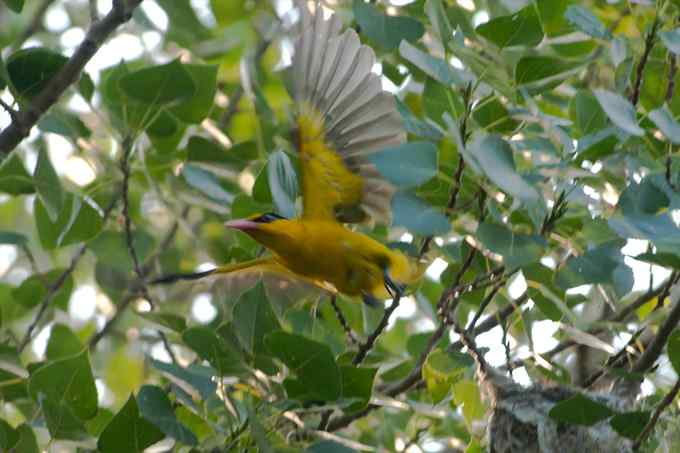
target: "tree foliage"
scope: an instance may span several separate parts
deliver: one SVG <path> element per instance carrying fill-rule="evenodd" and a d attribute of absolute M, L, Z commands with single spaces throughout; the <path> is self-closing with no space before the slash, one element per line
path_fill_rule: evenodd
<path fill-rule="evenodd" d="M 263 250 L 248 236 L 224 230 L 223 221 L 268 211 L 294 216 L 300 207 L 287 70 L 298 15 L 288 1 L 237 1 L 116 0 L 112 2 L 3 0 L 0 4 L 0 439 L 2 451 L 35 452 L 59 445 L 75 451 L 140 451 L 159 442 L 167 451 L 418 451 L 439 448 L 475 452 L 502 445 L 501 425 L 528 417 L 551 433 L 598 432 L 627 451 L 679 451 L 676 395 L 680 389 L 680 227 L 680 105 L 678 64 L 680 3 L 676 0 L 625 2 L 554 0 L 416 0 L 405 2 L 345 0 L 323 2 L 376 51 L 384 86 L 394 94 L 410 142 L 371 161 L 396 188 L 391 226 L 360 225 L 362 232 L 429 262 L 429 272 L 400 300 L 376 309 L 341 296 L 330 300 L 290 281 L 218 279 L 163 287 L 149 284 L 157 276 L 256 258 Z"/>

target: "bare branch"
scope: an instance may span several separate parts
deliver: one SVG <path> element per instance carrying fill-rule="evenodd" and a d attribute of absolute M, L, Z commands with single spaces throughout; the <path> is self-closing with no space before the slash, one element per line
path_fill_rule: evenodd
<path fill-rule="evenodd" d="M 644 73 L 644 70 L 651 52 L 654 46 L 657 31 L 660 24 L 657 16 L 654 21 L 651 29 L 646 36 L 644 49 L 637 66 L 635 82 L 634 83 L 633 90 L 629 99 L 631 103 L 635 106 L 639 101 L 641 85 Z"/>
<path fill-rule="evenodd" d="M 350 343 L 354 345 L 358 343 L 358 341 L 347 321 L 343 313 L 337 303 L 337 298 L 334 293 L 330 298 L 331 304 L 341 325 L 347 336 Z"/>
<path fill-rule="evenodd" d="M 92 24 L 86 36 L 71 57 L 60 69 L 37 96 L 33 99 L 28 107 L 19 111 L 11 124 L 0 133 L 0 158 L 7 156 L 29 133 L 32 128 L 49 108 L 56 103 L 67 88 L 78 79 L 84 67 L 97 52 L 103 43 L 117 27 L 129 20 L 132 10 L 138 6 L 143 0 L 128 0 L 128 7 L 122 11 L 118 8 L 113 8 L 104 18 Z"/>

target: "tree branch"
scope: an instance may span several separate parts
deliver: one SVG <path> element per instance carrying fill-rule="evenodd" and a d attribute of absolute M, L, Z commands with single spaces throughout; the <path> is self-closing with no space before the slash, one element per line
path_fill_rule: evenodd
<path fill-rule="evenodd" d="M 74 271 L 79 261 L 84 255 L 87 248 L 87 244 L 83 244 L 73 256 L 68 267 L 47 289 L 47 293 L 44 298 L 34 319 L 29 326 L 21 342 L 18 347 L 18 351 L 21 353 L 30 342 L 34 331 L 42 319 L 47 309 L 56 295 L 67 279 Z M 107 221 L 117 202 L 117 197 L 114 197 L 104 211 L 103 222 Z"/>
<path fill-rule="evenodd" d="M 389 319 L 394 311 L 397 309 L 400 303 L 401 294 L 397 293 L 389 307 L 385 309 L 382 317 L 377 327 L 364 343 L 360 344 L 359 350 L 352 361 L 353 366 L 357 366 L 362 362 L 373 347 L 378 337 L 384 330 L 387 326 Z"/>
<path fill-rule="evenodd" d="M 650 54 L 654 46 L 657 31 L 660 24 L 657 16 L 653 22 L 651 30 L 647 33 L 645 41 L 645 46 L 637 66 L 635 82 L 634 83 L 633 91 L 630 97 L 630 101 L 635 107 L 639 101 L 641 85 L 645 68 Z"/>
<path fill-rule="evenodd" d="M 333 293 L 330 298 L 331 304 L 341 325 L 347 336 L 351 344 L 356 345 L 358 341 L 347 321 L 343 313 L 337 303 L 337 296 Z"/>
<path fill-rule="evenodd" d="M 674 400 L 677 395 L 680 391 L 680 379 L 678 379 L 673 387 L 656 408 L 649 421 L 632 446 L 633 451 L 637 451 L 643 442 L 651 432 L 655 426 L 661 414 Z"/>
<path fill-rule="evenodd" d="M 143 0 L 128 0 L 126 9 L 115 7 L 101 20 L 92 24 L 85 38 L 68 61 L 60 69 L 37 96 L 32 99 L 29 106 L 19 111 L 11 124 L 0 133 L 0 159 L 5 157 L 29 134 L 31 129 L 48 109 L 57 102 L 66 89 L 78 79 L 83 69 L 88 62 L 97 52 L 103 43 L 116 28 L 130 19 L 132 10 L 138 6 Z M 125 4 L 119 1 L 115 4 Z"/>

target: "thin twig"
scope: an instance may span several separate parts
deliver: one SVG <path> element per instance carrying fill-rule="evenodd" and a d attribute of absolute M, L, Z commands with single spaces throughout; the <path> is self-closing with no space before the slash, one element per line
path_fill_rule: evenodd
<path fill-rule="evenodd" d="M 507 277 L 499 281 L 491 290 L 484 299 L 476 311 L 474 316 L 465 330 L 468 335 L 475 327 L 478 321 L 488 306 L 495 296 L 498 291 L 504 286 L 507 281 Z"/>
<path fill-rule="evenodd" d="M 18 347 L 18 351 L 21 353 L 30 342 L 34 331 L 40 322 L 50 304 L 67 279 L 74 271 L 77 265 L 87 249 L 87 244 L 83 244 L 72 257 L 68 268 L 64 270 L 54 282 L 54 283 L 47 288 L 47 292 L 41 303 L 38 311 L 35 317 L 29 326 L 21 342 Z M 104 211 L 102 222 L 107 221 L 117 202 L 117 197 L 114 197 Z"/>
<path fill-rule="evenodd" d="M 387 326 L 389 319 L 394 311 L 397 309 L 400 303 L 401 294 L 397 292 L 390 306 L 385 309 L 382 317 L 377 327 L 366 340 L 365 342 L 360 344 L 359 349 L 352 362 L 353 366 L 357 366 L 362 362 L 373 347 L 378 337 L 384 330 Z"/>
<path fill-rule="evenodd" d="M 169 356 L 173 364 L 177 364 L 177 358 L 164 332 L 160 330 L 157 331 L 157 332 L 165 349 Z"/>
<path fill-rule="evenodd" d="M 49 108 L 56 103 L 67 88 L 78 79 L 84 67 L 97 52 L 105 40 L 122 24 L 129 20 L 132 12 L 143 0 L 128 0 L 127 7 L 124 11 L 114 8 L 103 18 L 91 25 L 84 39 L 69 59 L 50 80 L 39 94 L 32 99 L 28 107 L 19 111 L 14 121 L 0 133 L 0 160 L 8 155 L 30 132 L 32 128 Z"/>
<path fill-rule="evenodd" d="M 674 53 L 669 51 L 669 63 L 668 80 L 666 93 L 665 98 L 666 102 L 670 104 L 672 100 L 674 94 L 675 82 L 675 78 L 677 71 L 677 59 Z"/>
<path fill-rule="evenodd" d="M 35 317 L 29 326 L 18 348 L 18 352 L 22 352 L 31 340 L 33 332 L 41 320 L 48 307 L 57 293 L 65 282 L 68 277 L 72 274 L 76 266 L 84 254 L 87 248 L 86 244 L 82 244 L 71 260 L 69 267 L 64 271 L 60 275 L 48 289 L 44 298 Z"/>
<path fill-rule="evenodd" d="M 358 341 L 347 321 L 345 317 L 337 303 L 337 296 L 333 293 L 330 298 L 330 302 L 343 329 L 351 344 L 356 345 Z"/>
<path fill-rule="evenodd" d="M 1 107 L 7 112 L 10 117 L 11 121 L 15 121 L 16 119 L 17 112 L 9 105 L 2 99 L 0 97 L 0 107 Z"/>
<path fill-rule="evenodd" d="M 107 335 L 118 321 L 130 304 L 137 298 L 137 294 L 140 284 L 138 279 L 135 279 L 128 285 L 127 294 L 123 299 L 121 303 L 117 305 L 115 314 L 105 323 L 103 328 L 92 336 L 89 342 L 89 346 L 92 350 L 103 337 Z M 165 237 L 162 241 L 157 253 L 150 255 L 142 266 L 141 265 L 144 277 L 150 272 L 154 262 L 158 257 L 160 252 L 164 251 L 174 238 L 178 230 L 178 222 L 175 222 L 168 231 Z M 187 207 L 182 211 L 184 216 L 187 212 Z"/>
<path fill-rule="evenodd" d="M 637 66 L 635 81 L 633 87 L 633 91 L 630 97 L 630 101 L 635 107 L 639 100 L 641 86 L 645 68 L 650 54 L 654 46 L 657 31 L 660 24 L 657 16 L 653 22 L 651 30 L 647 33 L 645 41 L 645 46 Z"/>
<path fill-rule="evenodd" d="M 677 326 L 680 321 L 680 296 L 674 301 L 674 305 L 662 324 L 653 340 L 634 364 L 630 370 L 635 373 L 642 373 L 650 369 L 654 363 L 661 354 L 669 336 Z M 675 283 L 678 283 L 676 278 Z"/>
<path fill-rule="evenodd" d="M 652 416 L 643 430 L 635 441 L 632 447 L 633 451 L 637 451 L 648 436 L 654 428 L 661 414 L 674 400 L 677 395 L 680 391 L 680 379 L 678 379 L 673 387 L 659 404 L 652 415 Z"/>

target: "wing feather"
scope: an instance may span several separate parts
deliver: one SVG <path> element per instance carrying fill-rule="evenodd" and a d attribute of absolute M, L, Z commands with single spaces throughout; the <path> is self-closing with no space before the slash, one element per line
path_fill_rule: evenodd
<path fill-rule="evenodd" d="M 378 221 L 388 223 L 390 216 L 390 202 L 394 189 L 383 179 L 367 158 L 370 153 L 405 142 L 405 133 L 393 96 L 383 91 L 380 77 L 372 72 L 376 59 L 374 51 L 370 47 L 361 44 L 355 31 L 350 28 L 341 33 L 342 25 L 337 15 L 324 20 L 322 7 L 317 4 L 314 16 L 301 4 L 301 30 L 293 58 L 299 135 L 299 149 L 301 158 L 304 217 L 334 220 L 347 208 L 357 208 Z"/>

